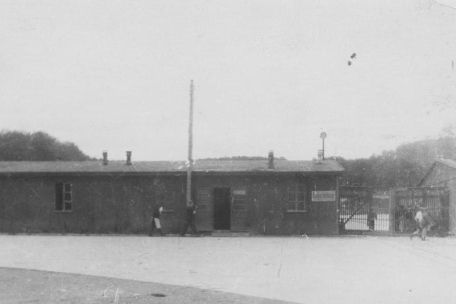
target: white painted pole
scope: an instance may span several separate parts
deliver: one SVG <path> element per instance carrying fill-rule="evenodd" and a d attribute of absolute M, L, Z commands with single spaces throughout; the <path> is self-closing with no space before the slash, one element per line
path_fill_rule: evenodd
<path fill-rule="evenodd" d="M 193 147 L 193 101 L 194 87 L 193 80 L 191 80 L 190 85 L 190 102 L 189 117 L 188 140 L 188 157 L 187 172 L 186 203 L 188 207 L 190 201 L 192 200 L 192 196 L 191 192 L 192 188 L 191 186 L 192 180 L 191 180 L 193 165 L 192 151 Z"/>

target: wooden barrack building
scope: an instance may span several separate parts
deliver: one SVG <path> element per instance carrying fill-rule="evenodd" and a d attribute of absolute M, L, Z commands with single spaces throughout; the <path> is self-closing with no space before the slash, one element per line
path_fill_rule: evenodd
<path fill-rule="evenodd" d="M 178 233 L 183 225 L 185 213 L 186 167 L 184 162 L 150 161 L 146 162 L 105 161 L 69 162 L 65 161 L 45 162 L 0 162 L 0 232 L 15 233 L 126 233 L 143 234 L 147 232 L 153 207 L 161 201 L 164 205 L 162 220 L 164 233 Z M 198 206 L 196 220 L 198 230 L 208 232 L 219 231 L 246 232 L 256 234 L 338 234 L 338 179 L 344 170 L 335 160 L 306 161 L 291 161 L 272 158 L 256 160 L 201 160 L 195 162 L 192 175 L 192 196 Z"/>

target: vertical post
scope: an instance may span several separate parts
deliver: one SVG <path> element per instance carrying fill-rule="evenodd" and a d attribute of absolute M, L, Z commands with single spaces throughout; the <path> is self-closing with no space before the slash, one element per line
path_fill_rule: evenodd
<path fill-rule="evenodd" d="M 327 136 L 326 132 L 321 132 L 320 137 L 322 140 L 322 160 L 325 160 L 325 149 L 324 145 L 325 139 Z"/>
<path fill-rule="evenodd" d="M 189 203 L 192 199 L 192 191 L 191 182 L 192 182 L 191 178 L 193 166 L 192 152 L 193 144 L 193 99 L 194 89 L 193 80 L 191 80 L 190 85 L 190 96 L 189 117 L 188 140 L 188 157 L 187 162 L 188 160 L 187 169 L 187 174 L 186 197 L 186 203 L 188 207 Z"/>
<path fill-rule="evenodd" d="M 389 214 L 388 218 L 389 222 L 389 231 L 392 235 L 393 234 L 396 232 L 395 229 L 395 222 L 396 200 L 395 189 L 390 189 L 389 192 Z"/>
<path fill-rule="evenodd" d="M 367 187 L 369 188 L 366 188 L 367 209 L 367 216 L 369 219 L 369 214 L 370 214 L 377 211 L 375 210 L 374 209 L 374 202 L 373 198 L 374 192 L 373 188 Z M 374 227 L 373 231 L 377 231 L 375 230 L 379 228 L 375 224 L 375 217 L 371 220 L 374 220 Z"/>
<path fill-rule="evenodd" d="M 340 189 L 339 191 L 340 185 L 340 177 L 338 176 L 336 176 L 336 212 L 337 230 L 337 234 L 341 234 L 341 228 L 342 228 L 340 224 Z"/>
<path fill-rule="evenodd" d="M 322 160 L 325 160 L 325 139 L 323 136 L 322 143 Z"/>

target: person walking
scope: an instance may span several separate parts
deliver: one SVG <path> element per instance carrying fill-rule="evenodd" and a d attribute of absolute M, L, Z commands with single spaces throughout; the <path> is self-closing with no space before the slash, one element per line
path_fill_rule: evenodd
<path fill-rule="evenodd" d="M 410 235 L 410 239 L 414 239 L 412 238 L 416 236 L 419 237 L 424 241 L 426 239 L 427 233 L 435 224 L 434 220 L 432 218 L 429 214 L 424 208 L 420 207 L 419 206 L 418 210 L 415 215 L 414 219 L 416 223 L 416 230 Z"/>
<path fill-rule="evenodd" d="M 183 229 L 180 236 L 184 236 L 187 232 L 187 231 L 190 226 L 191 232 L 191 233 L 195 235 L 197 234 L 197 230 L 195 224 L 196 207 L 193 201 L 189 201 L 186 208 L 186 214 L 185 223 Z"/>
<path fill-rule="evenodd" d="M 161 224 L 160 217 L 162 213 L 164 208 L 162 203 L 160 203 L 154 207 L 152 217 L 152 221 L 150 226 L 149 235 L 150 236 L 152 236 L 154 231 L 156 230 L 161 234 L 159 235 L 163 236 L 162 228 Z"/>

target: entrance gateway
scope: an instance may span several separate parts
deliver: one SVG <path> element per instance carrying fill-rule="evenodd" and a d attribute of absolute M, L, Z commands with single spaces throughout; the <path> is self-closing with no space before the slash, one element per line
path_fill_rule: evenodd
<path fill-rule="evenodd" d="M 371 232 L 393 234 L 409 234 L 417 228 L 414 220 L 414 216 L 419 207 L 424 209 L 433 218 L 434 224 L 431 233 L 442 235 L 448 234 L 449 228 L 449 190 L 445 187 L 416 187 L 400 188 L 385 190 L 378 190 L 368 187 L 360 187 L 342 186 L 340 190 L 339 213 L 339 233 L 356 233 Z"/>

